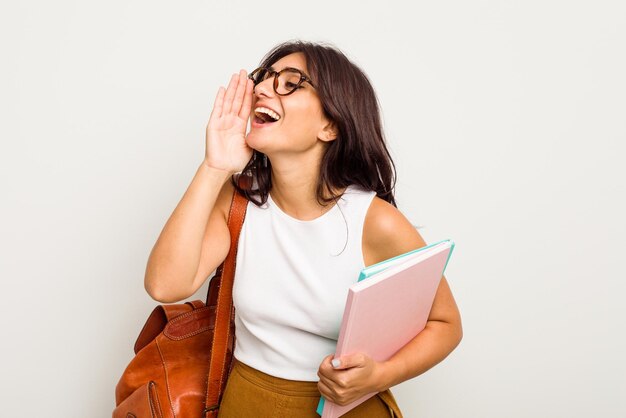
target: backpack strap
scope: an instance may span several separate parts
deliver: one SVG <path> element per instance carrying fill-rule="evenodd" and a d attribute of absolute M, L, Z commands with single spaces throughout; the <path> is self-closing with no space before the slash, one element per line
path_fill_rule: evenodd
<path fill-rule="evenodd" d="M 229 212 L 228 223 L 231 239 L 229 252 L 224 262 L 220 265 L 211 281 L 218 280 L 217 287 L 218 292 L 215 325 L 212 346 L 207 388 L 207 393 L 204 412 L 204 417 L 217 417 L 221 396 L 225 388 L 228 375 L 233 358 L 234 350 L 234 322 L 232 292 L 236 262 L 237 250 L 239 238 L 246 212 L 248 200 L 235 189 Z M 240 187 L 245 185 L 252 178 L 240 174 L 237 181 Z M 207 295 L 207 304 L 209 303 L 210 291 Z"/>

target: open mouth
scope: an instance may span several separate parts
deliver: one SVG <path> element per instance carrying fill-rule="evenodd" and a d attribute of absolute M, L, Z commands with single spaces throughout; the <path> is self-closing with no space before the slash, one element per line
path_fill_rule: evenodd
<path fill-rule="evenodd" d="M 273 123 L 277 121 L 281 118 L 278 114 L 270 109 L 263 107 L 257 107 L 254 111 L 255 116 L 254 117 L 254 122 L 257 124 L 269 124 Z"/>
<path fill-rule="evenodd" d="M 272 119 L 267 120 L 255 115 L 254 120 L 254 122 L 257 124 L 270 124 L 276 122 Z"/>

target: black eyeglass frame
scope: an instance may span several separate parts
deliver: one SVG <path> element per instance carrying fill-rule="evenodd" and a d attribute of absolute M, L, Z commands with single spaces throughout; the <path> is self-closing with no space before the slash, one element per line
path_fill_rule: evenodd
<path fill-rule="evenodd" d="M 310 78 L 297 68 L 289 67 L 284 68 L 278 72 L 266 67 L 258 67 L 249 74 L 248 77 L 250 79 L 254 82 L 254 86 L 265 80 L 260 81 L 256 82 L 254 77 L 259 71 L 263 70 L 267 71 L 269 75 L 266 79 L 270 77 L 274 76 L 273 88 L 275 93 L 281 96 L 286 96 L 291 94 L 299 88 L 304 81 L 308 82 L 314 89 L 315 86 Z M 292 90 L 287 93 L 282 94 L 277 91 L 278 87 L 278 79 L 281 73 L 286 71 L 295 72 L 300 75 L 300 79 L 296 85 Z"/>

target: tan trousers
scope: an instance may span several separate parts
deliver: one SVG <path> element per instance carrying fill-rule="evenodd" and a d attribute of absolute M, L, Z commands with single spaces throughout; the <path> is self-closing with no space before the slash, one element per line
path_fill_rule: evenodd
<path fill-rule="evenodd" d="M 320 418 L 316 411 L 321 394 L 317 388 L 317 382 L 288 380 L 268 375 L 234 359 L 234 365 L 227 384 L 220 406 L 218 418 Z M 371 398 L 342 416 L 342 418 L 402 418 L 402 415 L 391 392 L 387 390 Z"/>

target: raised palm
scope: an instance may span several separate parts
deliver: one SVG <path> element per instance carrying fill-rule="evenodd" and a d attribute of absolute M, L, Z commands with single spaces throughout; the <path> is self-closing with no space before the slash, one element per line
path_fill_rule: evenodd
<path fill-rule="evenodd" d="M 205 163 L 210 167 L 234 173 L 242 170 L 250 159 L 253 151 L 245 142 L 246 130 L 249 116 L 251 111 L 252 93 L 254 85 L 252 81 L 248 79 L 245 70 L 241 70 L 238 74 L 233 75 L 227 88 L 220 87 L 208 123 L 206 131 L 206 142 Z"/>

